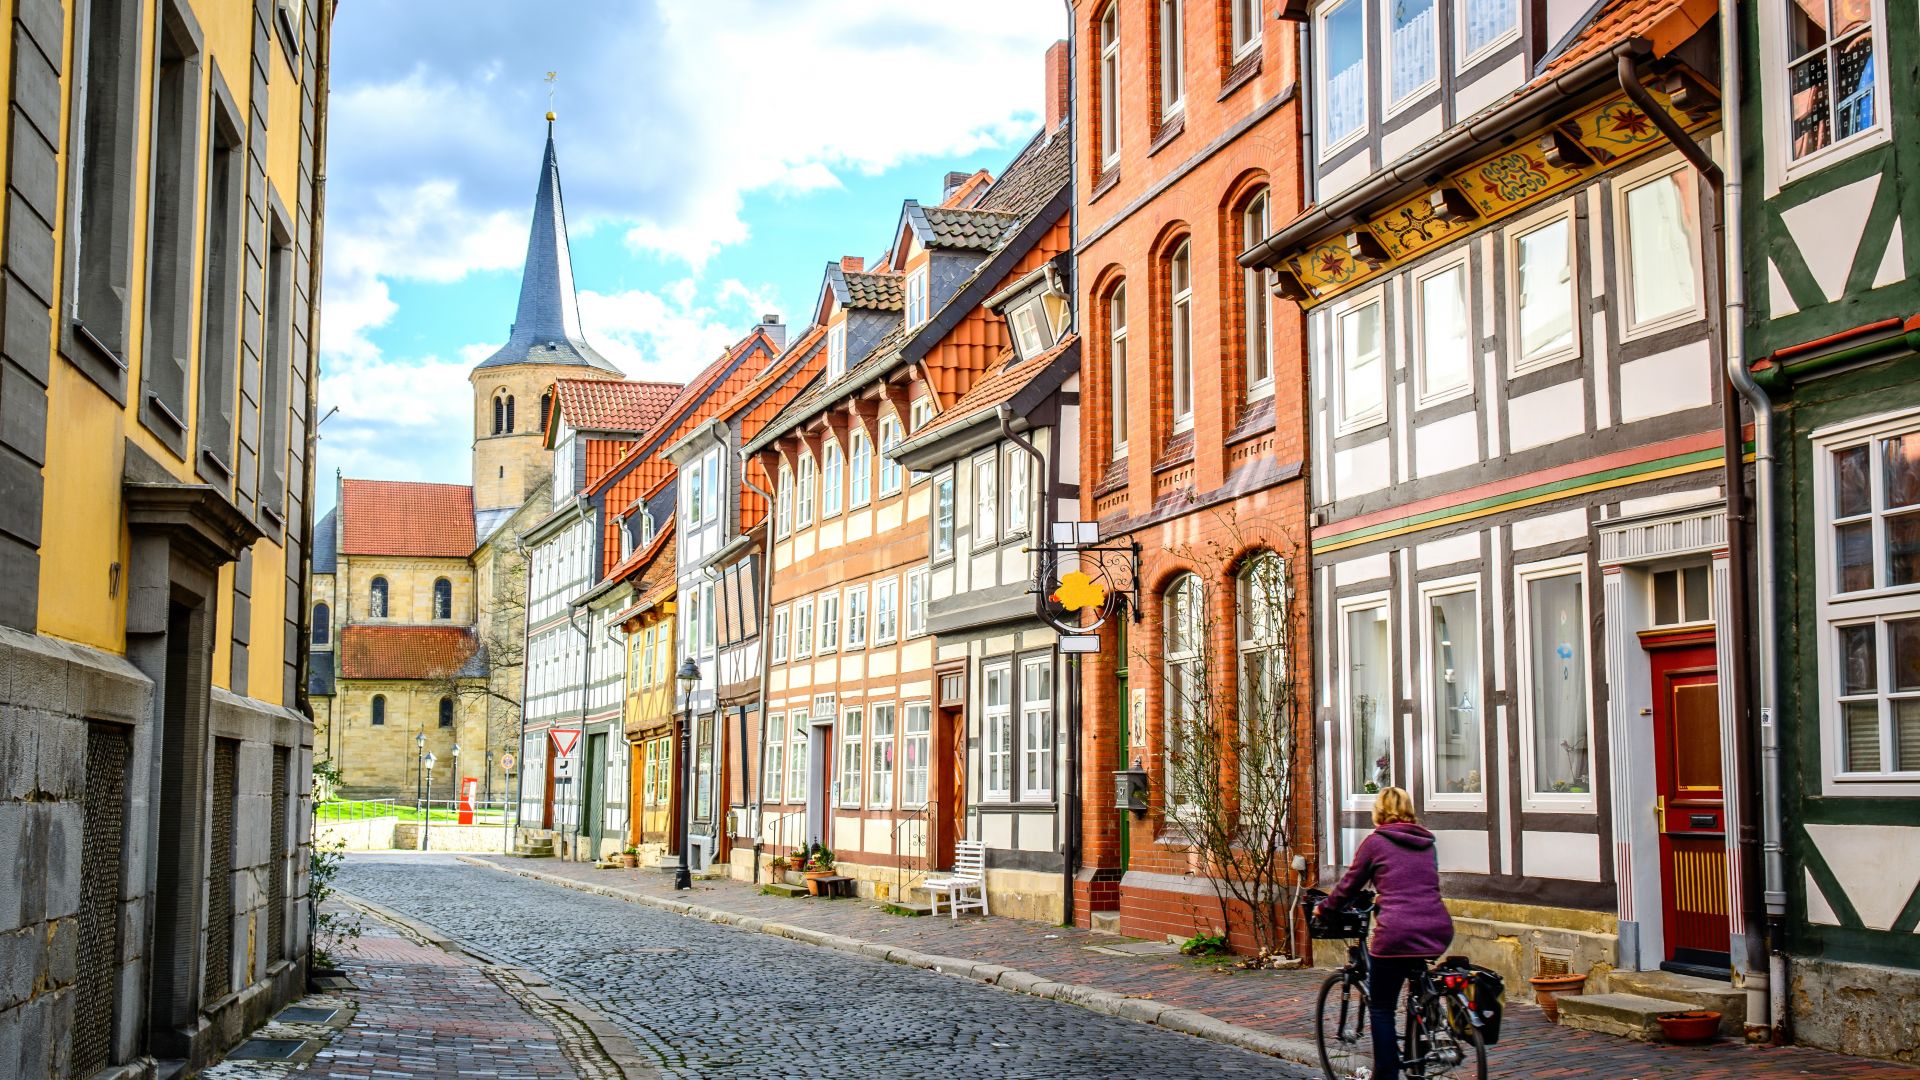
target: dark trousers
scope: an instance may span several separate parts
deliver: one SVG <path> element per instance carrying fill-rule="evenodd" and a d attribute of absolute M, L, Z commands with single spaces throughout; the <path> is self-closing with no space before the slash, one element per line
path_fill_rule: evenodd
<path fill-rule="evenodd" d="M 1422 958 L 1384 957 L 1369 957 L 1370 973 L 1368 991 L 1374 1065 L 1371 1080 L 1398 1080 L 1401 1048 L 1398 1044 L 1396 1021 L 1401 1009 L 1403 993 L 1409 979 L 1425 968 L 1426 960 Z"/>

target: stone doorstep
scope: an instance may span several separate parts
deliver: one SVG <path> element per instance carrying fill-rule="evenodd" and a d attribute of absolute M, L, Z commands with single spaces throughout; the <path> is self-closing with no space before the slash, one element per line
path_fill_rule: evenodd
<path fill-rule="evenodd" d="M 1090 914 L 1090 930 L 1094 933 L 1116 935 L 1120 935 L 1120 915 L 1118 911 L 1097 911 Z"/>
<path fill-rule="evenodd" d="M 1649 1042 L 1658 1042 L 1663 1040 L 1657 1017 L 1690 1011 L 1695 1007 L 1689 1003 L 1620 992 L 1558 997 L 1561 1026 Z"/>
<path fill-rule="evenodd" d="M 762 885 L 760 890 L 764 893 L 789 898 L 796 898 L 808 895 L 808 891 L 804 887 L 781 883 L 770 882 Z"/>
<path fill-rule="evenodd" d="M 1723 981 L 1666 971 L 1631 972 L 1613 971 L 1608 976 L 1608 990 L 1658 999 L 1685 1002 L 1693 1008 L 1721 1012 L 1720 1033 L 1724 1036 L 1743 1037 L 1746 1018 L 1746 993 Z"/>

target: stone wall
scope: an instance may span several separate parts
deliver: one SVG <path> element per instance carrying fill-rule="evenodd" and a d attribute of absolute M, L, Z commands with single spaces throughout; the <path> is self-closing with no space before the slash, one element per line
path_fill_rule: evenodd
<path fill-rule="evenodd" d="M 1920 1063 L 1920 971 L 1808 958 L 1793 958 L 1789 965 L 1789 1020 L 1794 1042 L 1844 1053 Z"/>

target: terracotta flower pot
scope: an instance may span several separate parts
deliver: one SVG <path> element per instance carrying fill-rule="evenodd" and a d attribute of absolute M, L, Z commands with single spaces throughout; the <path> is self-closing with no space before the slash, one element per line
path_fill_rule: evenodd
<path fill-rule="evenodd" d="M 1550 1022 L 1557 1023 L 1559 1013 L 1557 997 L 1563 994 L 1577 994 L 1584 988 L 1586 974 L 1570 973 L 1562 975 L 1541 975 L 1530 978 L 1529 982 L 1534 988 L 1537 1002 Z"/>
<path fill-rule="evenodd" d="M 1683 1013 L 1656 1017 L 1666 1041 L 1673 1043 L 1691 1043 L 1708 1041 L 1718 1036 L 1721 1013 L 1709 1010 L 1697 1010 Z"/>

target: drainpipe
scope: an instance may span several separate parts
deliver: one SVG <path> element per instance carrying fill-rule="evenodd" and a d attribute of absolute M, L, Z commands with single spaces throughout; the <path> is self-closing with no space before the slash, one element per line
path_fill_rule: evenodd
<path fill-rule="evenodd" d="M 1072 926 L 1074 919 L 1073 891 L 1078 867 L 1078 792 L 1079 698 L 1069 686 L 1068 703 L 1068 731 L 1066 739 L 1067 782 L 1062 805 L 1063 829 L 1063 924 Z M 1001 435 L 1034 459 L 1043 485 L 1047 484 L 1047 459 L 1032 442 L 1014 431 L 1012 426 L 1013 410 L 1009 404 L 1001 403 L 995 411 Z M 1053 494 L 1048 490 L 1041 499 L 1034 537 L 1050 537 Z M 1036 580 L 1036 605 L 1043 603 L 1045 595 Z M 1069 662 L 1075 678 L 1079 675 L 1077 662 Z"/>
<path fill-rule="evenodd" d="M 308 690 L 312 635 L 312 553 L 314 529 L 314 497 L 317 468 L 318 364 L 326 183 L 327 110 L 330 76 L 330 36 L 333 5 L 328 3 L 316 10 L 318 24 L 315 62 L 316 100 L 324 104 L 316 113 L 312 143 L 316 174 L 311 182 L 312 214 L 310 230 L 308 372 L 305 411 L 306 430 L 303 465 L 301 541 L 307 552 L 300 570 L 298 598 L 300 613 L 297 621 L 299 636 L 295 659 L 295 708 L 312 724 L 314 717 Z M 331 719 L 328 733 L 330 747 L 338 719 Z"/>
<path fill-rule="evenodd" d="M 1735 641 L 1755 641 L 1758 683 L 1750 675 L 1746 648 L 1737 649 L 1732 657 L 1734 673 L 1736 768 L 1742 801 L 1753 804 L 1746 724 L 1757 688 L 1761 754 L 1761 829 L 1769 955 L 1767 974 L 1742 970 L 1750 998 L 1765 994 L 1772 1041 L 1782 1041 L 1785 1030 L 1785 959 L 1781 934 L 1785 911 L 1778 740 L 1775 711 L 1775 638 L 1772 415 L 1770 399 L 1753 379 L 1745 361 L 1745 282 L 1741 266 L 1740 94 L 1737 14 L 1733 0 L 1720 0 L 1722 126 L 1732 173 L 1724 172 L 1640 84 L 1632 57 L 1623 53 L 1617 60 L 1621 87 L 1704 178 L 1716 195 L 1711 208 L 1725 309 L 1721 329 L 1728 383 L 1753 408 L 1756 452 L 1755 506 L 1749 511 L 1745 490 L 1744 443 L 1737 402 L 1723 394 L 1724 458 L 1728 508 L 1731 631 Z M 1747 601 L 1749 581 L 1755 583 L 1758 631 Z M 1742 846 L 1750 848 L 1749 813 L 1742 813 Z M 1747 890 L 1749 858 L 1743 858 L 1741 888 Z M 1757 568 L 1748 568 L 1746 551 L 1751 540 Z M 1751 967 L 1748 955 L 1736 958 L 1743 970 Z"/>
<path fill-rule="evenodd" d="M 590 666 L 593 643 L 589 631 L 581 628 L 575 620 L 582 610 L 577 600 L 569 605 L 568 625 L 583 641 L 583 652 L 580 681 L 580 741 L 575 744 L 583 763 L 577 775 L 570 778 L 576 817 L 574 828 L 575 857 L 577 862 L 580 843 L 585 834 L 584 808 L 580 801 L 580 788 L 584 786 L 584 774 L 588 757 L 585 746 L 587 719 L 589 710 Z M 599 861 L 599 854 L 594 852 L 593 861 Z"/>
<path fill-rule="evenodd" d="M 766 500 L 767 507 L 767 540 L 763 552 L 763 569 L 760 593 L 760 617 L 758 623 L 763 646 L 767 644 L 770 631 L 770 597 L 773 560 L 773 516 L 776 508 L 773 494 L 757 485 L 749 478 L 747 458 L 742 454 L 740 461 L 742 485 Z M 757 775 L 764 775 L 767 753 L 768 695 L 770 672 L 770 648 L 761 648 L 761 669 L 759 677 L 759 719 L 760 733 Z M 764 832 L 757 810 L 753 815 L 755 830 L 753 883 L 758 884 L 760 880 L 760 856 L 764 847 Z M 749 806 L 757 806 L 749 799 Z"/>

